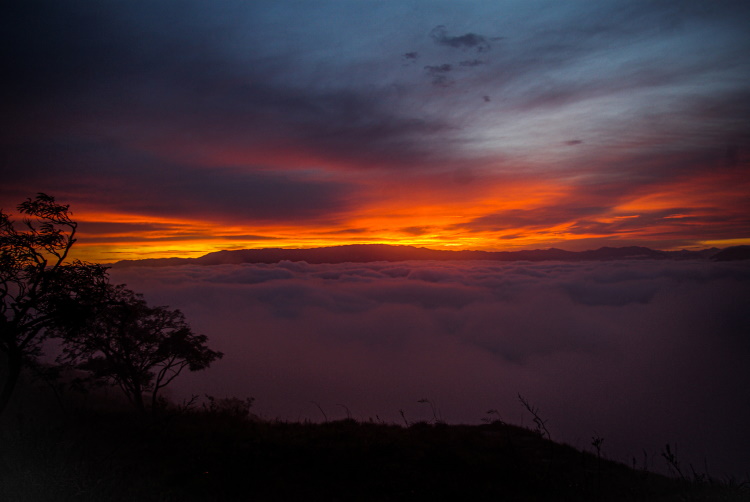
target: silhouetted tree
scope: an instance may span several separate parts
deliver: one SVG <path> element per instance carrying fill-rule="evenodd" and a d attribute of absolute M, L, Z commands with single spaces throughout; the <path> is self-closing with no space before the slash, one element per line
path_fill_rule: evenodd
<path fill-rule="evenodd" d="M 193 333 L 181 312 L 164 306 L 150 307 L 142 296 L 120 285 L 110 285 L 104 294 L 97 292 L 97 298 L 90 301 L 79 301 L 86 315 L 74 315 L 54 327 L 54 335 L 63 338 L 63 354 L 59 357 L 59 361 L 90 372 L 94 378 L 116 384 L 120 387 L 132 404 L 142 411 L 146 408 L 145 396 L 150 394 L 150 405 L 153 410 L 158 402 L 159 391 L 169 384 L 186 368 L 191 371 L 204 370 L 215 360 L 224 355 L 206 347 L 207 337 Z"/>
<path fill-rule="evenodd" d="M 3 381 L 0 393 L 0 413 L 5 409 L 10 400 L 24 365 L 34 362 L 41 351 L 41 343 L 47 330 L 57 321 L 63 304 L 68 305 L 70 300 L 77 295 L 77 289 L 85 284 L 88 291 L 106 282 L 105 268 L 98 265 L 85 264 L 77 261 L 69 264 L 64 263 L 74 242 L 77 225 L 70 217 L 69 206 L 56 203 L 53 197 L 40 193 L 33 199 L 29 198 L 17 207 L 24 218 L 18 226 L 9 215 L 0 210 L 0 358 Z"/>

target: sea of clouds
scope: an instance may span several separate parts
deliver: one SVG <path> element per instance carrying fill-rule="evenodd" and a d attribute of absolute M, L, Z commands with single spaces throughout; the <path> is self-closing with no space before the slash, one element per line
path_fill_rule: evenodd
<path fill-rule="evenodd" d="M 659 454 L 667 442 L 685 464 L 692 462 L 698 471 L 742 476 L 750 466 L 750 263 L 685 261 L 547 262 L 424 262 L 317 264 L 301 262 L 234 265 L 112 269 L 111 279 L 144 294 L 149 303 L 181 309 L 195 330 L 209 336 L 210 346 L 226 354 L 207 371 L 181 376 L 173 385 L 172 398 L 178 401 L 192 394 L 257 398 L 254 412 L 267 419 L 314 420 L 352 418 L 403 423 L 400 409 L 408 422 L 440 418 L 450 423 L 480 423 L 492 408 L 506 421 L 533 427 L 531 416 L 518 402 L 519 393 L 538 407 L 554 439 L 591 450 L 592 435 L 604 437 L 603 451 L 609 457 L 642 466 L 646 456 L 649 467 L 661 470 L 666 466 Z"/>

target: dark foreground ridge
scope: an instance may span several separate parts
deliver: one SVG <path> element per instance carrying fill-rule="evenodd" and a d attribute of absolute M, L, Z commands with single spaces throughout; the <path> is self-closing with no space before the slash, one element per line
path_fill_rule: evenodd
<path fill-rule="evenodd" d="M 302 261 L 314 264 L 328 263 L 426 260 L 449 261 L 481 260 L 496 261 L 593 261 L 649 259 L 659 260 L 712 259 L 750 259 L 750 246 L 740 246 L 723 250 L 712 248 L 699 251 L 662 251 L 636 246 L 615 248 L 606 246 L 596 250 L 576 252 L 559 249 L 508 251 L 462 251 L 440 250 L 409 246 L 397 246 L 381 244 L 356 244 L 339 246 L 304 249 L 292 249 L 274 248 L 238 250 L 213 252 L 197 258 L 165 258 L 134 260 L 125 260 L 115 263 L 113 267 L 146 266 L 154 267 L 182 265 L 209 265 L 255 263 L 277 263 L 281 261 Z"/>
<path fill-rule="evenodd" d="M 529 501 L 744 501 L 750 494 L 746 486 L 689 474 L 671 478 L 652 472 L 653 465 L 630 466 L 607 460 L 605 453 L 585 452 L 550 441 L 537 432 L 497 421 L 483 425 L 453 425 L 419 422 L 403 426 L 375 421 L 338 420 L 323 423 L 264 421 L 232 409 L 165 410 L 154 416 L 116 410 L 68 409 L 64 417 L 54 413 L 19 415 L 0 426 L 0 499 L 6 502 L 65 501 L 109 502 L 192 501 Z M 664 459 L 650 458 L 652 464 Z"/>

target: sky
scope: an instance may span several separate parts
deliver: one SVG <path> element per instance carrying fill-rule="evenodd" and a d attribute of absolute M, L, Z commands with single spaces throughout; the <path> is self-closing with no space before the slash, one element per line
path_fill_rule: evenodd
<path fill-rule="evenodd" d="M 592 452 L 592 436 L 604 437 L 603 453 L 609 458 L 643 467 L 645 449 L 648 469 L 663 472 L 668 468 L 660 453 L 668 442 L 683 466 L 718 478 L 750 476 L 750 393 L 747 384 L 750 373 L 750 310 L 750 263 L 687 261 L 553 262 L 429 262 L 314 264 L 285 261 L 277 264 L 112 268 L 111 278 L 143 293 L 150 304 L 179 307 L 195 332 L 208 335 L 208 346 L 226 354 L 206 371 L 182 374 L 166 391 L 177 403 L 192 396 L 256 398 L 252 411 L 265 419 L 324 421 L 351 418 L 403 424 L 400 409 L 409 423 L 435 420 L 430 404 L 417 402 L 427 398 L 445 422 L 474 424 L 496 419 L 533 428 L 532 418 L 518 402 L 518 393 L 539 409 L 553 439 Z"/>
<path fill-rule="evenodd" d="M 631 245 L 673 250 L 750 244 L 750 4 L 742 1 L 373 1 L 218 1 L 10 0 L 1 6 L 0 33 L 6 77 L 0 83 L 4 121 L 0 127 L 0 208 L 9 213 L 24 199 L 42 191 L 69 205 L 80 225 L 76 257 L 105 262 L 141 257 L 196 256 L 221 249 L 318 246 L 357 243 L 409 244 L 441 249 L 504 250 L 555 247 L 572 250 Z"/>

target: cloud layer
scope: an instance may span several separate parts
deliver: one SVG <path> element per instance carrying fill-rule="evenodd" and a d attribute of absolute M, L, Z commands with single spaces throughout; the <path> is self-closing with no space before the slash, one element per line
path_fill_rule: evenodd
<path fill-rule="evenodd" d="M 627 463 L 645 447 L 658 469 L 658 451 L 669 441 L 685 459 L 702 466 L 705 456 L 713 473 L 749 471 L 747 451 L 750 402 L 746 384 L 750 365 L 750 316 L 745 303 L 750 294 L 750 269 L 745 263 L 647 262 L 557 263 L 415 262 L 321 265 L 293 262 L 264 265 L 114 269 L 112 278 L 146 294 L 147 301 L 182 309 L 193 326 L 210 337 L 212 347 L 226 353 L 225 358 L 205 373 L 184 377 L 174 390 L 177 397 L 198 393 L 257 397 L 257 412 L 268 418 L 321 420 L 315 401 L 332 419 L 345 417 L 347 407 L 356 418 L 400 421 L 399 409 L 412 421 L 433 419 L 430 407 L 416 402 L 424 397 L 436 404 L 442 417 L 449 422 L 479 423 L 489 409 L 498 409 L 505 421 L 531 424 L 516 398 L 518 392 L 539 406 L 555 438 L 586 449 L 594 433 L 606 438 L 606 453 Z"/>

